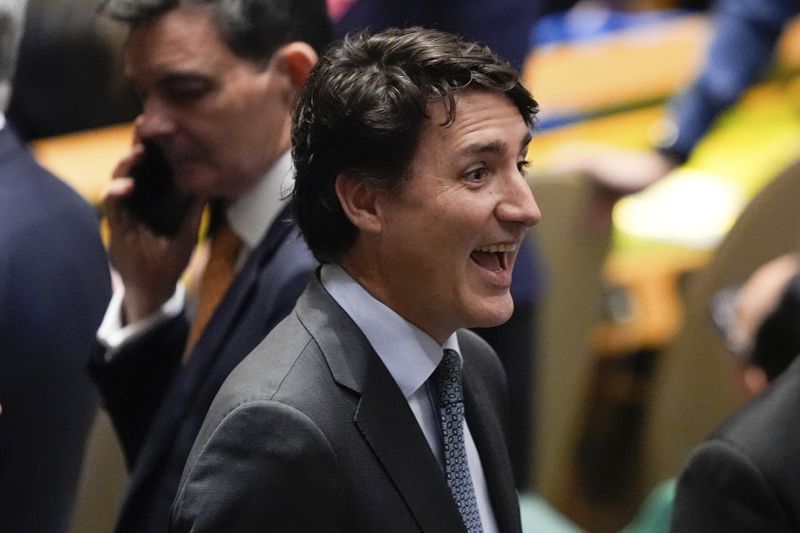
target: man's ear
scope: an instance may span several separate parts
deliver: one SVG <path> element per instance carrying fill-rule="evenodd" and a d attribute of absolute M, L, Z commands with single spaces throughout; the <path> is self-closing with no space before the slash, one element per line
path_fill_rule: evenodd
<path fill-rule="evenodd" d="M 335 190 L 341 206 L 348 219 L 361 231 L 367 233 L 380 233 L 383 226 L 377 207 L 378 192 L 375 187 L 362 180 L 338 174 L 335 181 Z"/>
<path fill-rule="evenodd" d="M 274 59 L 278 68 L 282 71 L 287 74 L 292 86 L 296 90 L 305 82 L 318 59 L 318 56 L 314 49 L 306 42 L 292 42 L 282 47 L 275 52 Z"/>

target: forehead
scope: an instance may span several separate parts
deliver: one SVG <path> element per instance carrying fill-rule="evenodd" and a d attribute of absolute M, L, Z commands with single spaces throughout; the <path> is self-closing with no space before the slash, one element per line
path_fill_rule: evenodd
<path fill-rule="evenodd" d="M 175 68 L 203 70 L 214 67 L 226 62 L 244 60 L 235 56 L 223 39 L 216 26 L 212 11 L 206 6 L 191 5 L 176 7 L 131 29 L 125 48 L 125 61 L 126 73 L 133 78 L 140 70 L 170 70 Z"/>
<path fill-rule="evenodd" d="M 446 123 L 448 116 L 445 102 L 441 100 L 430 103 L 427 109 L 428 116 L 422 127 L 417 153 L 424 152 L 432 147 L 441 154 L 442 149 L 454 153 L 469 152 L 483 148 L 490 148 L 494 151 L 508 150 L 516 156 L 530 138 L 530 131 L 521 113 L 508 96 L 502 93 L 494 91 L 466 90 L 456 94 L 454 120 L 450 123 Z"/>

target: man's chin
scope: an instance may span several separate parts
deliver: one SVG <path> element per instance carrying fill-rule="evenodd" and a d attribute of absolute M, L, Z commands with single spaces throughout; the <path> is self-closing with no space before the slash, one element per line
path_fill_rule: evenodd
<path fill-rule="evenodd" d="M 481 310 L 475 318 L 474 323 L 469 327 L 484 328 L 495 327 L 503 324 L 509 320 L 513 314 L 514 306 L 510 293 L 495 303 Z"/>

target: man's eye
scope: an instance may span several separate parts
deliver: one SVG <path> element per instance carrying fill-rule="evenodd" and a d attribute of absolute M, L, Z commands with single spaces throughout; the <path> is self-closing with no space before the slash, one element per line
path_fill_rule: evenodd
<path fill-rule="evenodd" d="M 531 164 L 527 159 L 523 160 L 522 160 L 517 163 L 517 168 L 520 173 L 524 175 Z"/>
<path fill-rule="evenodd" d="M 165 92 L 168 98 L 175 102 L 189 103 L 200 99 L 206 95 L 210 90 L 210 85 L 205 83 L 190 83 L 186 84 L 176 85 L 167 88 Z"/>
<path fill-rule="evenodd" d="M 465 174 L 465 179 L 472 182 L 478 182 L 482 181 L 486 179 L 489 173 L 488 169 L 485 167 L 480 167 L 470 171 Z"/>

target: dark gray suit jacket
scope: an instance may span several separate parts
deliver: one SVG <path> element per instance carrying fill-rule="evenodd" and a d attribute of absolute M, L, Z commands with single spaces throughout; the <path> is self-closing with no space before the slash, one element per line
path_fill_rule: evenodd
<path fill-rule="evenodd" d="M 694 451 L 679 481 L 671 526 L 671 530 L 677 533 L 781 532 L 800 531 L 800 357 L 766 391 L 746 405 L 721 426 L 711 437 Z"/>
<path fill-rule="evenodd" d="M 403 395 L 361 331 L 314 278 L 291 314 L 232 372 L 215 399 L 188 460 L 173 508 L 173 531 L 214 532 L 327 532 L 436 533 L 465 531 L 441 469 Z M 493 508 L 501 532 L 521 532 L 519 511 L 505 439 L 505 377 L 499 361 L 487 344 L 471 332 L 461 331 L 458 336 L 464 362 L 466 416 L 484 467 Z"/>

